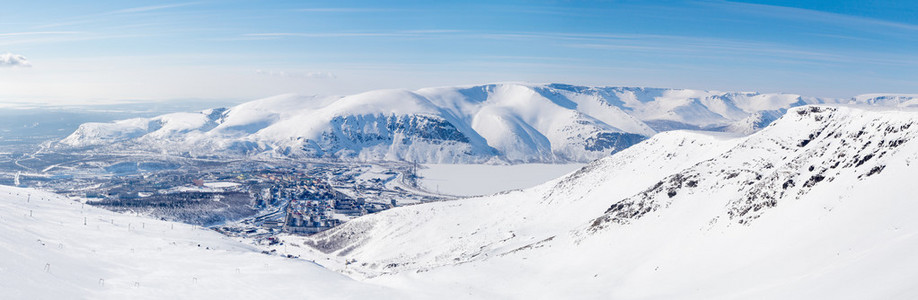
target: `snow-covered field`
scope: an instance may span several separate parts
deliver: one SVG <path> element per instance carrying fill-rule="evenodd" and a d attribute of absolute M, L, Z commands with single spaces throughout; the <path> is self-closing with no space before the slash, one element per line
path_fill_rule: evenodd
<path fill-rule="evenodd" d="M 421 183 L 427 190 L 455 196 L 471 196 L 486 195 L 516 189 L 529 188 L 574 171 L 584 166 L 586 164 L 525 164 L 507 165 L 431 164 L 425 166 L 418 171 L 422 178 Z"/>
<path fill-rule="evenodd" d="M 240 185 L 239 183 L 231 182 L 207 182 L 203 184 L 205 185 L 204 186 L 212 188 L 224 188 L 235 187 Z"/>
<path fill-rule="evenodd" d="M 355 281 L 308 261 L 263 254 L 255 247 L 208 230 L 187 225 L 128 215 L 118 214 L 88 206 L 52 194 L 31 190 L 0 186 L 0 299 L 257 299 L 269 297 L 288 299 L 359 299 L 382 298 L 400 299 L 408 296 L 389 289 Z"/>

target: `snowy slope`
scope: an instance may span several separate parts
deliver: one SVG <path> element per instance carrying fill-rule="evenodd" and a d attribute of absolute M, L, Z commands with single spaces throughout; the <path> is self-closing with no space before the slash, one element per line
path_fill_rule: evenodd
<path fill-rule="evenodd" d="M 914 107 L 918 107 L 918 94 L 863 94 L 854 98 L 851 102 L 856 104 L 877 105 L 905 108 Z"/>
<path fill-rule="evenodd" d="M 764 110 L 752 114 L 723 128 L 723 131 L 737 133 L 745 135 L 748 135 L 756 132 L 767 126 L 785 114 L 787 109 L 783 109 L 776 110 Z"/>
<path fill-rule="evenodd" d="M 635 194 L 675 171 L 686 168 L 728 149 L 736 140 L 724 134 L 679 131 L 662 133 L 647 141 L 607 158 L 596 161 L 576 172 L 531 189 L 456 201 L 435 203 L 398 208 L 356 219 L 334 229 L 311 236 L 307 241 L 320 250 L 362 261 L 373 261 L 375 266 L 363 272 L 370 276 L 407 269 L 426 269 L 496 256 L 567 232 L 600 215 L 611 203 L 612 199 L 621 199 Z M 425 240 L 424 246 L 411 247 L 415 240 Z"/>
<path fill-rule="evenodd" d="M 916 189 L 911 180 L 918 172 L 918 111 L 876 111 L 842 107 L 808 106 L 793 109 L 766 129 L 745 138 L 698 132 L 667 132 L 610 157 L 595 162 L 581 170 L 535 188 L 486 197 L 398 208 L 356 219 L 337 228 L 303 240 L 339 260 L 357 260 L 345 272 L 383 284 L 400 287 L 422 285 L 434 289 L 461 291 L 473 298 L 612 298 L 616 299 L 733 298 L 811 299 L 916 298 L 918 290 L 913 284 L 918 278 L 918 227 Z"/>
<path fill-rule="evenodd" d="M 357 282 L 327 270 L 311 262 L 261 254 L 258 249 L 213 232 L 188 225 L 113 213 L 74 202 L 49 193 L 9 187 L 0 187 L 0 290 L 4 299 L 252 299 L 270 295 L 283 298 L 331 299 L 402 298 L 406 296 L 387 289 Z"/>
<path fill-rule="evenodd" d="M 668 89 L 613 87 L 587 87 L 556 84 L 541 85 L 508 83 L 475 86 L 427 88 L 415 91 L 399 90 L 381 90 L 340 97 L 283 95 L 249 102 L 227 109 L 214 109 L 196 113 L 177 113 L 146 119 L 134 119 L 108 123 L 87 123 L 56 145 L 63 150 L 139 150 L 195 155 L 258 155 L 296 157 L 327 157 L 363 160 L 405 160 L 429 163 L 478 163 L 496 160 L 508 162 L 588 162 L 622 150 L 660 131 L 689 128 L 748 132 L 757 130 L 773 119 L 773 112 L 805 104 L 839 102 L 835 99 L 810 98 L 789 94 L 767 94 Z"/>

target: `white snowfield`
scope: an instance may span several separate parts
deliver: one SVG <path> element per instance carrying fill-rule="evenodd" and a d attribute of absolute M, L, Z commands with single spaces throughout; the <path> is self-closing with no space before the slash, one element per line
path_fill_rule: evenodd
<path fill-rule="evenodd" d="M 688 131 L 667 132 L 561 178 L 527 190 L 463 200 L 401 207 L 358 218 L 334 229 L 300 240 L 327 253 L 327 257 L 350 265 L 327 266 L 358 278 L 408 291 L 439 291 L 459 298 L 502 299 L 917 299 L 918 287 L 918 185 L 913 184 L 918 170 L 918 111 L 891 111 L 822 106 L 797 107 L 763 130 L 748 137 Z"/>
<path fill-rule="evenodd" d="M 408 295 L 393 290 L 355 281 L 305 260 L 290 259 L 262 254 L 255 247 L 223 236 L 215 232 L 183 224 L 113 213 L 81 204 L 50 193 L 10 187 L 0 187 L 0 299 L 260 299 L 264 298 L 287 299 L 405 299 Z"/>
<path fill-rule="evenodd" d="M 308 96 L 284 95 L 257 100 L 229 108 L 213 109 L 195 113 L 174 113 L 153 118 L 124 120 L 110 123 L 86 123 L 56 145 L 63 149 L 138 150 L 191 155 L 253 155 L 299 157 L 329 157 L 362 161 L 403 160 L 425 163 L 540 162 L 545 163 L 588 162 L 621 150 L 661 131 L 686 128 L 751 133 L 763 127 L 792 107 L 809 104 L 850 102 L 871 105 L 908 107 L 918 104 L 910 95 L 864 95 L 849 100 L 816 98 L 790 94 L 769 94 L 650 88 L 616 87 L 588 87 L 557 84 L 506 84 L 429 88 L 417 90 L 381 90 L 346 96 Z"/>

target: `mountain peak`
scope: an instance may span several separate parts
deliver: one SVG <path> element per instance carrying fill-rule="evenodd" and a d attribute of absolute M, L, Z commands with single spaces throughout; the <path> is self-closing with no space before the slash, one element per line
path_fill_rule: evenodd
<path fill-rule="evenodd" d="M 169 153 L 187 153 L 191 155 L 281 155 L 299 157 L 330 157 L 359 160 L 412 160 L 422 162 L 483 162 L 497 159 L 509 162 L 585 162 L 617 152 L 661 131 L 684 129 L 739 132 L 747 134 L 761 129 L 790 108 L 808 104 L 844 102 L 837 99 L 809 98 L 791 94 L 768 94 L 634 87 L 593 87 L 562 84 L 496 83 L 486 85 L 426 88 L 413 91 L 401 89 L 379 90 L 344 96 L 321 96 L 283 95 L 247 102 L 225 110 L 218 117 L 211 112 L 170 114 L 148 119 L 135 119 L 104 123 L 87 123 L 56 145 L 61 148 L 78 148 L 89 151 L 104 146 L 107 151 L 150 150 Z M 875 96 L 865 102 L 878 105 L 888 105 L 892 100 Z"/>

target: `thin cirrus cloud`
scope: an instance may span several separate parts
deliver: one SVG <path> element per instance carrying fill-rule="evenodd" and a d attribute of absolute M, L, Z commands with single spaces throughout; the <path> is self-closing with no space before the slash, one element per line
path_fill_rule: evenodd
<path fill-rule="evenodd" d="M 185 3 L 177 3 L 158 5 L 135 7 L 128 8 L 109 11 L 87 15 L 76 16 L 57 22 L 41 25 L 34 27 L 40 29 L 62 27 L 85 24 L 102 22 L 106 20 L 105 17 L 136 14 L 154 12 L 163 10 L 172 9 L 199 4 L 199 2 L 187 2 Z"/>
<path fill-rule="evenodd" d="M 291 72 L 287 71 L 267 70 L 256 70 L 256 74 L 267 76 L 275 77 L 288 78 L 298 78 L 321 79 L 333 79 L 337 77 L 334 73 L 326 72 Z"/>
<path fill-rule="evenodd" d="M 328 8 L 304 8 L 296 9 L 293 11 L 304 12 L 327 13 L 354 13 L 377 12 L 382 12 L 403 11 L 399 9 L 385 8 L 354 8 L 332 7 Z"/>
<path fill-rule="evenodd" d="M 181 7 L 198 4 L 198 2 L 189 2 L 185 3 L 178 3 L 159 5 L 146 6 L 130 8 L 117 10 L 109 12 L 103 14 L 119 14 L 136 13 L 153 11 Z"/>
<path fill-rule="evenodd" d="M 464 32 L 463 30 L 441 29 L 430 29 L 426 30 L 405 30 L 382 32 L 276 32 L 254 33 L 247 33 L 242 35 L 242 37 L 249 38 L 271 38 L 294 37 L 321 38 L 357 37 L 411 37 L 430 36 L 451 34 L 455 34 Z"/>
<path fill-rule="evenodd" d="M 918 25 L 904 23 L 877 19 L 815 10 L 802 8 L 743 2 L 737 1 L 704 1 L 697 3 L 713 7 L 717 6 L 721 8 L 752 14 L 756 14 L 773 18 L 804 20 L 808 22 L 814 22 L 835 24 L 847 26 L 858 27 L 864 30 L 869 30 L 863 26 L 875 26 L 874 33 L 883 34 L 889 33 L 887 29 L 897 29 L 911 31 L 918 31 Z"/>
<path fill-rule="evenodd" d="M 404 34 L 390 33 L 362 32 L 351 32 L 329 33 L 300 33 L 278 32 L 273 32 L 271 33 L 255 33 L 243 34 L 243 37 L 270 38 L 293 37 L 362 37 L 385 36 L 395 36 L 402 35 Z"/>
<path fill-rule="evenodd" d="M 0 37 L 8 37 L 27 36 L 50 35 L 69 35 L 82 33 L 77 31 L 32 31 L 30 32 L 18 32 L 4 33 L 0 33 Z"/>
<path fill-rule="evenodd" d="M 25 45 L 51 44 L 72 42 L 91 41 L 108 40 L 134 38 L 146 36 L 139 34 L 102 34 L 87 32 L 41 32 L 37 34 L 29 32 L 24 32 L 20 33 L 0 33 L 0 46 Z"/>
<path fill-rule="evenodd" d="M 27 58 L 21 55 L 10 53 L 0 54 L 0 67 L 31 67 L 31 63 L 27 59 Z"/>
<path fill-rule="evenodd" d="M 42 43 L 46 42 L 67 41 L 74 40 L 84 36 L 85 32 L 69 31 L 25 31 L 21 32 L 8 32 L 4 33 L 0 32 L 0 46 L 6 46 L 19 44 Z"/>

